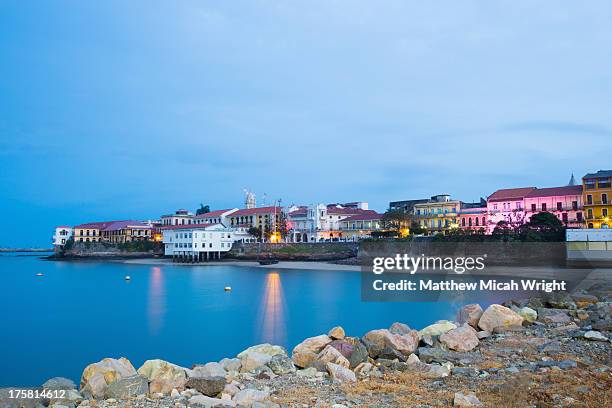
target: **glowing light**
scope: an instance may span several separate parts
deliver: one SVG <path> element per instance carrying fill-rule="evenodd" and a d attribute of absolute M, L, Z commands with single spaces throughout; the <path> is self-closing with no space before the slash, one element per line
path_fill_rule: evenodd
<path fill-rule="evenodd" d="M 148 321 L 151 334 L 157 334 L 163 325 L 166 310 L 165 303 L 165 289 L 163 273 L 160 267 L 152 267 L 149 280 L 148 303 L 147 312 L 148 310 Z"/>
<path fill-rule="evenodd" d="M 271 243 L 277 243 L 281 241 L 281 234 L 278 232 L 273 232 L 275 233 L 271 233 L 269 239 Z"/>
<path fill-rule="evenodd" d="M 276 272 L 272 272 L 267 275 L 266 282 L 266 286 L 260 309 L 261 333 L 261 341 L 273 344 L 284 344 L 286 339 L 286 324 L 284 316 L 284 299 L 280 275 Z"/>
<path fill-rule="evenodd" d="M 405 237 L 409 235 L 409 228 L 402 228 L 400 231 L 400 235 L 401 237 Z"/>

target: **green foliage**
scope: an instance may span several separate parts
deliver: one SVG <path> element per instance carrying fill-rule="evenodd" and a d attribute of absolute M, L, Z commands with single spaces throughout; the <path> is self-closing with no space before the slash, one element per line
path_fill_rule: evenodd
<path fill-rule="evenodd" d="M 566 229 L 562 222 L 553 214 L 548 212 L 541 212 L 532 216 L 529 222 L 521 226 L 518 232 L 519 238 L 521 241 L 538 242 L 560 242 L 565 240 L 565 231 Z"/>
<path fill-rule="evenodd" d="M 210 212 L 210 208 L 209 205 L 203 205 L 201 202 L 200 207 L 200 208 L 196 210 L 196 215 L 200 215 L 205 214 Z"/>
<path fill-rule="evenodd" d="M 257 227 L 250 227 L 247 232 L 248 232 L 248 234 L 256 238 L 261 239 L 262 237 L 262 232 L 261 228 Z"/>
<path fill-rule="evenodd" d="M 416 221 L 412 221 L 410 225 L 410 234 L 419 235 L 419 234 L 423 234 L 426 232 L 424 228 Z"/>
<path fill-rule="evenodd" d="M 157 251 L 161 250 L 161 243 L 145 240 L 136 241 L 121 243 L 117 244 L 117 248 L 124 252 L 150 252 Z"/>
<path fill-rule="evenodd" d="M 475 230 L 471 230 L 463 229 L 456 228 L 445 233 L 439 233 L 433 236 L 433 241 L 440 242 L 483 242 L 487 240 L 484 229 Z"/>
<path fill-rule="evenodd" d="M 74 246 L 75 240 L 74 242 L 74 237 L 70 237 L 66 242 L 62 249 L 62 252 L 65 252 L 71 250 Z"/>
<path fill-rule="evenodd" d="M 383 228 L 396 231 L 399 236 L 399 231 L 403 228 L 407 228 L 411 221 L 410 216 L 402 210 L 388 210 L 383 214 L 382 221 Z"/>

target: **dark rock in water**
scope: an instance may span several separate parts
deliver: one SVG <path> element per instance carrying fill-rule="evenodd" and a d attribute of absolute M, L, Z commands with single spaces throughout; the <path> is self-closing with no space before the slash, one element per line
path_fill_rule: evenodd
<path fill-rule="evenodd" d="M 417 353 L 421 361 L 427 363 L 435 362 L 439 363 L 443 363 L 448 361 L 460 365 L 467 365 L 482 361 L 482 356 L 479 351 L 467 352 L 463 352 L 447 351 L 437 348 L 423 347 L 419 347 Z"/>
<path fill-rule="evenodd" d="M 125 377 L 109 384 L 105 394 L 106 398 L 124 399 L 148 393 L 148 381 L 146 378 L 139 375 L 135 375 L 133 376 Z"/>
<path fill-rule="evenodd" d="M 394 334 L 405 335 L 405 334 L 409 334 L 411 331 L 410 327 L 403 323 L 395 322 L 390 326 L 389 331 Z"/>
<path fill-rule="evenodd" d="M 218 395 L 224 388 L 226 383 L 226 378 L 219 376 L 211 376 L 207 377 L 193 377 L 188 380 L 186 384 L 186 388 L 192 388 L 200 392 L 205 395 L 210 397 Z"/>
<path fill-rule="evenodd" d="M 49 390 L 61 390 L 76 389 L 76 385 L 72 380 L 62 377 L 55 377 L 48 380 L 44 383 L 42 387 Z"/>
<path fill-rule="evenodd" d="M 282 375 L 295 372 L 296 368 L 292 361 L 289 357 L 282 355 L 278 354 L 278 355 L 273 356 L 271 360 L 268 365 L 275 375 Z"/>
<path fill-rule="evenodd" d="M 349 359 L 353 352 L 354 352 L 354 348 L 351 344 L 344 340 L 334 340 L 329 344 L 341 353 L 345 358 Z"/>

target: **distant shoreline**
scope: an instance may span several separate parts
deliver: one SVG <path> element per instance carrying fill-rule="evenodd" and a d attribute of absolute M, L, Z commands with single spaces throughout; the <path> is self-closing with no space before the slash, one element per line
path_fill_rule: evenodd
<path fill-rule="evenodd" d="M 0 248 L 0 253 L 7 253 L 26 252 L 54 252 L 54 248 Z"/>

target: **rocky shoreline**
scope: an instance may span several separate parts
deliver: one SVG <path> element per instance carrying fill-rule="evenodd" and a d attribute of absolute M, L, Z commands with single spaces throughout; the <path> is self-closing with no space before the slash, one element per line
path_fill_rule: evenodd
<path fill-rule="evenodd" d="M 398 322 L 387 329 L 374 329 L 359 337 L 351 337 L 340 327 L 334 327 L 328 333 L 305 339 L 289 353 L 282 346 L 262 344 L 248 348 L 234 357 L 185 368 L 162 360 L 148 360 L 138 370 L 125 358 L 108 358 L 85 367 L 79 386 L 64 378 L 52 378 L 41 387 L 47 390 L 66 390 L 62 398 L 39 400 L 17 400 L 7 398 L 7 389 L 0 392 L 0 407 L 108 408 L 115 407 L 149 408 L 226 407 L 263 408 L 286 407 L 476 407 L 601 407 L 612 401 L 611 356 L 612 307 L 610 288 L 599 286 L 590 291 L 566 295 L 552 295 L 491 305 L 484 310 L 477 304 L 463 305 L 454 321 L 439 321 L 418 331 Z"/>

